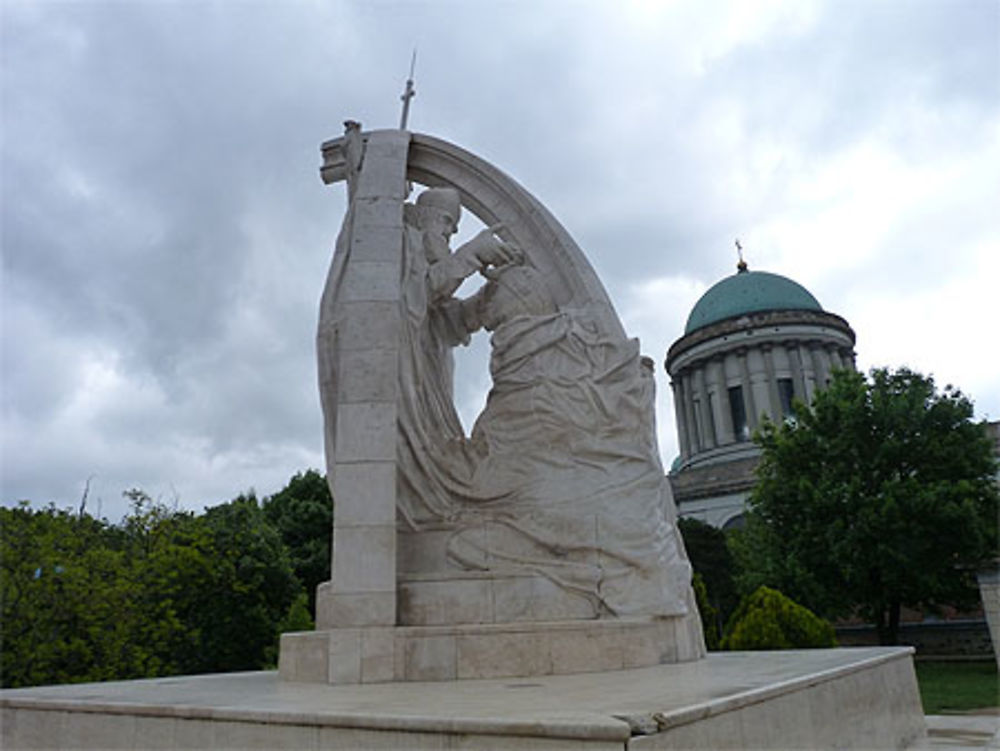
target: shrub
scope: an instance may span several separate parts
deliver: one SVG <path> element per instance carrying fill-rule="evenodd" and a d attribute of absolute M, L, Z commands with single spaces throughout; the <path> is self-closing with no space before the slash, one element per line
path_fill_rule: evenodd
<path fill-rule="evenodd" d="M 835 647 L 836 643 L 833 626 L 807 609 L 775 590 L 762 586 L 752 594 L 744 599 L 727 624 L 726 634 L 722 641 L 722 649 L 735 650 L 754 650 Z"/>

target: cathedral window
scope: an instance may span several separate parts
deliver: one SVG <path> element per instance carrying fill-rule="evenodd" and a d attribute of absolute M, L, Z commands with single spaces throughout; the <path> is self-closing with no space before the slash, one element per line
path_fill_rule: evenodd
<path fill-rule="evenodd" d="M 749 428 L 747 420 L 747 415 L 741 386 L 735 386 L 728 389 L 729 402 L 735 438 L 739 441 L 745 441 L 749 440 Z"/>
<path fill-rule="evenodd" d="M 795 396 L 793 382 L 791 378 L 778 378 L 777 382 L 782 414 L 783 417 L 794 417 L 795 415 L 792 402 Z"/>

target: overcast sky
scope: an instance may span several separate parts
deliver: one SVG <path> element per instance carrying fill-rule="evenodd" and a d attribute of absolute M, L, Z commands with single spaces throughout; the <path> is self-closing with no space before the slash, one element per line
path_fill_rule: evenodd
<path fill-rule="evenodd" d="M 114 519 L 126 509 L 121 492 L 135 486 L 168 503 L 196 511 L 252 488 L 260 495 L 275 493 L 299 470 L 322 467 L 322 436 L 313 347 L 319 298 L 345 205 L 343 185 L 325 187 L 318 176 L 320 142 L 341 134 L 343 119 L 358 119 L 368 128 L 395 127 L 412 49 L 419 48 L 410 129 L 442 137 L 490 161 L 535 194 L 570 232 L 601 276 L 627 330 L 658 363 L 660 444 L 666 464 L 678 445 L 663 358 L 696 300 L 710 285 L 735 271 L 734 237 L 741 238 L 750 267 L 794 278 L 856 329 L 859 367 L 907 365 L 971 395 L 979 418 L 1000 419 L 1000 17 L 994 0 L 777 2 L 401 2 L 2 1 L 2 500 L 76 505 L 90 477 L 90 509 Z M 485 398 L 487 340 L 481 336 L 459 359 L 456 399 L 468 426 Z"/>

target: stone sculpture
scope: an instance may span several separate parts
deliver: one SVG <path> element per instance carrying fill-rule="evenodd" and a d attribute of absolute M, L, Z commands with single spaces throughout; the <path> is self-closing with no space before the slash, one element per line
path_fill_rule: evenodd
<path fill-rule="evenodd" d="M 624 333 L 600 283 L 577 247 L 549 213 L 509 177 L 450 144 L 400 130 L 364 133 L 350 121 L 344 138 L 324 145 L 324 180 L 348 180 L 349 205 L 322 300 L 317 344 L 328 470 L 335 506 L 332 579 L 317 594 L 317 635 L 285 635 L 280 668 L 286 677 L 337 682 L 480 677 L 619 668 L 698 658 L 705 652 L 689 582 L 691 573 L 675 523 L 675 513 L 655 441 L 652 368 Z M 463 431 L 452 400 L 452 350 L 481 328 L 491 332 L 493 389 L 469 437 Z M 449 246 L 464 204 L 489 227 L 453 252 Z M 500 665 L 482 661 L 509 638 L 530 656 Z M 463 280 L 478 273 L 487 280 L 477 293 L 463 300 L 454 296 Z M 579 638 L 604 645 L 601 656 L 580 662 Z M 408 179 L 431 186 L 408 201 Z"/>
<path fill-rule="evenodd" d="M 443 453 L 465 437 L 453 403 L 451 347 L 469 342 L 470 334 L 480 329 L 477 299 L 460 300 L 452 296 L 464 279 L 493 264 L 506 264 L 518 258 L 521 251 L 496 237 L 492 229 L 484 230 L 452 254 L 448 240 L 457 230 L 461 210 L 458 192 L 450 188 L 432 188 L 421 193 L 415 203 L 404 205 L 404 237 L 401 300 L 401 353 L 399 363 L 400 402 L 398 451 L 400 494 L 397 500 L 401 521 L 411 528 L 450 517 L 455 513 L 453 479 Z"/>
<path fill-rule="evenodd" d="M 684 614 L 684 596 L 690 575 L 673 531 L 653 434 L 653 386 L 651 374 L 639 359 L 637 341 L 605 336 L 583 310 L 557 310 L 540 275 L 528 266 L 510 266 L 484 272 L 490 279 L 478 297 L 478 321 L 493 332 L 490 370 L 494 385 L 469 439 L 451 440 L 437 446 L 452 494 L 446 557 L 452 568 L 539 574 L 569 594 L 590 604 L 593 616 Z"/>

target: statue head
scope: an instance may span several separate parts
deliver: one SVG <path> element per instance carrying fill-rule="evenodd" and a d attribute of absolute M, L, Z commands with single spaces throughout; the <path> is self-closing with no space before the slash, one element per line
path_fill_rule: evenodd
<path fill-rule="evenodd" d="M 488 269 L 483 272 L 488 280 L 480 295 L 480 315 L 483 327 L 492 332 L 497 326 L 518 315 L 549 315 L 557 312 L 557 307 L 542 274 L 531 266 L 523 265 L 509 265 L 495 269 Z"/>
<path fill-rule="evenodd" d="M 449 212 L 453 216 L 457 222 L 461 207 L 459 192 L 456 189 L 448 187 L 436 187 L 426 189 L 420 194 L 416 200 L 416 205 L 420 207 L 432 208 L 441 211 Z"/>
<path fill-rule="evenodd" d="M 461 209 L 459 193 L 453 188 L 444 187 L 440 188 L 430 188 L 422 192 L 417 198 L 412 212 L 413 222 L 423 233 L 425 250 L 429 261 L 434 262 L 446 257 L 450 251 L 448 245 L 450 238 L 457 230 Z"/>

